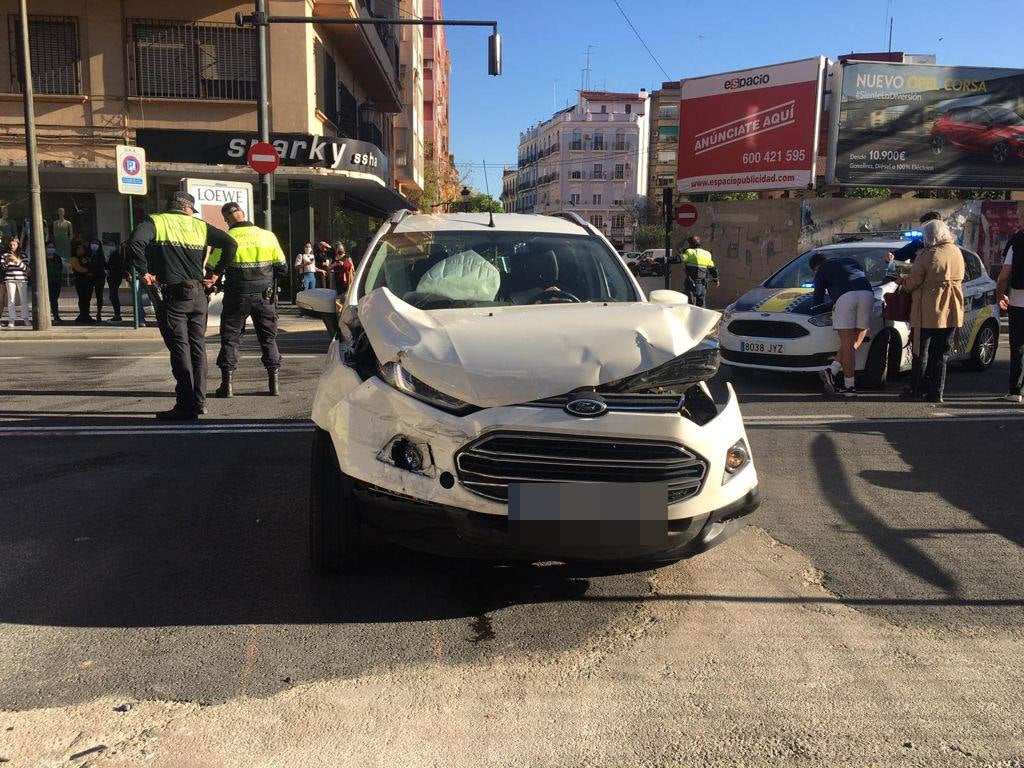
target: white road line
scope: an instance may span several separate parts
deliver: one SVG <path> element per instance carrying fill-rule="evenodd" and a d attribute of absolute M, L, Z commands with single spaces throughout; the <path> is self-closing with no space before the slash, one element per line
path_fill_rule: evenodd
<path fill-rule="evenodd" d="M 12 361 L 24 359 L 22 356 L 0 356 L 0 360 L 3 360 Z"/>
<path fill-rule="evenodd" d="M 747 423 L 765 422 L 769 422 L 773 423 L 782 420 L 799 420 L 822 421 L 850 420 L 858 418 L 850 414 L 792 414 L 790 415 L 756 415 L 743 417 Z"/>
<path fill-rule="evenodd" d="M 202 435 L 284 434 L 304 434 L 312 431 L 312 426 L 297 426 L 282 428 L 251 427 L 247 428 L 202 428 L 186 426 L 160 427 L 155 425 L 151 427 L 79 427 L 57 432 L 35 427 L 18 428 L 3 432 L 3 437 L 41 437 L 122 436 L 187 435 L 197 436 Z"/>
<path fill-rule="evenodd" d="M 815 420 L 790 417 L 779 417 L 768 420 L 763 418 L 755 420 L 756 417 L 746 418 L 745 422 L 752 428 L 767 428 L 787 426 L 809 427 L 832 426 L 839 422 L 843 425 L 917 424 L 940 423 L 947 425 L 956 423 L 1009 422 L 1018 421 L 1024 424 L 1024 410 L 1014 410 L 1012 411 L 994 411 L 962 414 L 956 413 L 942 412 L 916 417 L 850 417 L 839 419 L 831 417 Z"/>
<path fill-rule="evenodd" d="M 193 426 L 155 422 L 143 424 L 138 423 L 132 424 L 40 425 L 13 424 L 0 426 L 0 432 L 20 431 L 27 430 L 57 432 L 96 428 L 103 429 L 137 429 L 149 431 L 163 429 L 178 429 L 185 428 L 197 430 L 252 429 L 308 429 L 313 427 L 311 422 L 301 421 L 276 423 L 272 422 L 264 422 L 210 423 L 196 422 Z"/>

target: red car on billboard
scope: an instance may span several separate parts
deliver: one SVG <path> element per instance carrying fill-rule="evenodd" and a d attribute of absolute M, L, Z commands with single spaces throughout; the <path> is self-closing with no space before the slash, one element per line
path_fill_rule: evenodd
<path fill-rule="evenodd" d="M 997 106 L 966 106 L 949 109 L 936 120 L 932 128 L 931 146 L 934 153 L 939 155 L 949 146 L 972 153 L 989 155 L 994 162 L 1001 165 L 1015 158 L 1024 158 L 1024 118 L 1012 110 Z"/>

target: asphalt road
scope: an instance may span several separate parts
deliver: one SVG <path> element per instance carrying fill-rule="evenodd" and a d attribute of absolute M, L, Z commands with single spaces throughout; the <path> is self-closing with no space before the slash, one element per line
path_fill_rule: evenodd
<path fill-rule="evenodd" d="M 409 553 L 376 541 L 364 574 L 322 580 L 309 571 L 305 536 L 310 428 L 307 418 L 325 334 L 312 330 L 284 336 L 283 398 L 268 398 L 253 340 L 248 338 L 234 400 L 210 400 L 210 415 L 197 425 L 158 426 L 149 414 L 172 404 L 166 354 L 158 342 L 0 342 L 0 450 L 6 477 L 0 509 L 0 754 L 16 765 L 56 765 L 98 744 L 97 764 L 222 764 L 445 765 L 780 764 L 1019 764 L 1024 748 L 1019 712 L 1024 701 L 1024 526 L 1020 461 L 1024 412 L 991 399 L 1005 390 L 1006 353 L 987 374 L 952 372 L 945 407 L 901 403 L 892 390 L 849 401 L 823 398 L 814 377 L 721 374 L 713 388 L 720 398 L 729 379 L 741 398 L 766 501 L 749 529 L 705 556 L 659 570 L 602 575 L 555 566 L 514 568 L 459 563 Z"/>

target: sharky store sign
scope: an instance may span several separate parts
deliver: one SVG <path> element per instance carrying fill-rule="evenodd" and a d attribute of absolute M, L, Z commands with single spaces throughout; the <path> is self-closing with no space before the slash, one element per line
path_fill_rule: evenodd
<path fill-rule="evenodd" d="M 372 175 L 386 182 L 389 178 L 388 160 L 380 148 L 369 142 L 344 138 L 330 138 L 305 134 L 275 134 L 270 142 L 279 153 L 282 167 L 315 167 L 344 172 Z M 259 141 L 257 134 L 208 131 L 138 129 L 137 143 L 146 149 L 150 162 L 184 163 L 217 165 L 246 165 L 249 148 Z"/>

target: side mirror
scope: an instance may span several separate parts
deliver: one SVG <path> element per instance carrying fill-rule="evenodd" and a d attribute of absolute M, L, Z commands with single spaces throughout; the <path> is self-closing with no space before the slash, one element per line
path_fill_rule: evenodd
<path fill-rule="evenodd" d="M 296 299 L 296 303 L 302 315 L 318 318 L 323 321 L 326 329 L 332 336 L 339 332 L 337 295 L 334 290 L 328 289 L 315 288 L 298 292 Z"/>
<path fill-rule="evenodd" d="M 657 289 L 650 292 L 649 299 L 652 303 L 675 305 L 682 304 L 688 304 L 689 300 L 687 296 L 681 292 L 665 289 Z"/>

